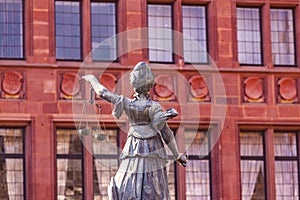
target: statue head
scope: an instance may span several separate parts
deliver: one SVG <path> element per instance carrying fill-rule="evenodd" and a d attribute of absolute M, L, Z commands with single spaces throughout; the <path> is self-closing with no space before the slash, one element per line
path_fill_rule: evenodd
<path fill-rule="evenodd" d="M 149 66 L 149 65 L 144 62 L 140 62 L 138 63 L 137 63 L 133 70 L 130 74 L 130 83 L 131 85 L 137 93 L 142 94 L 147 94 L 153 85 L 154 83 L 154 77 Z"/>

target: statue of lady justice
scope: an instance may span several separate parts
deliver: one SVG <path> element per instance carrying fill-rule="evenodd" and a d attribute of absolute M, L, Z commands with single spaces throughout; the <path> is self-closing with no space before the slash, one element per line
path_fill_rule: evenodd
<path fill-rule="evenodd" d="M 175 117 L 178 113 L 173 108 L 163 111 L 159 103 L 152 101 L 149 97 L 149 91 L 154 83 L 154 78 L 150 68 L 145 62 L 139 62 L 130 74 L 130 83 L 135 92 L 133 100 L 109 92 L 104 86 L 99 83 L 95 76 L 91 75 L 82 76 L 83 78 L 90 83 L 97 95 L 109 102 L 115 105 L 112 113 L 117 119 L 121 116 L 124 110 L 128 118 L 130 126 L 126 143 L 120 157 L 120 165 L 114 177 L 112 177 L 108 189 L 109 199 L 118 200 L 169 200 L 168 182 L 167 178 L 166 167 L 168 157 L 164 146 L 168 146 L 178 162 L 184 166 L 186 166 L 187 159 L 184 155 L 179 153 L 174 136 L 167 124 L 166 120 Z"/>

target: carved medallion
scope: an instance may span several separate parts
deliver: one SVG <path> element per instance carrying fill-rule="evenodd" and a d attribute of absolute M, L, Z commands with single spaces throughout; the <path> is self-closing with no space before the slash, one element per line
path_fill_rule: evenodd
<path fill-rule="evenodd" d="M 62 76 L 61 86 L 61 90 L 63 94 L 62 97 L 65 98 L 72 98 L 76 96 L 80 93 L 80 82 L 79 84 L 80 77 L 75 73 L 64 73 Z"/>
<path fill-rule="evenodd" d="M 116 88 L 117 79 L 113 74 L 109 73 L 105 73 L 100 76 L 99 77 L 100 83 L 106 87 L 110 92 L 115 92 Z"/>
<path fill-rule="evenodd" d="M 155 83 L 153 89 L 155 93 L 154 98 L 154 100 L 167 101 L 174 100 L 175 97 L 173 91 L 173 86 L 172 79 L 170 76 L 166 75 L 158 75 L 155 79 Z"/>
<path fill-rule="evenodd" d="M 4 72 L 3 76 L 2 87 L 3 90 L 2 97 L 9 98 L 22 98 L 22 91 L 21 91 L 23 84 L 23 75 L 18 72 L 12 71 L 7 71 L 9 72 Z"/>
<path fill-rule="evenodd" d="M 244 98 L 245 102 L 263 102 L 264 100 L 264 94 L 263 83 L 263 79 L 258 77 L 249 77 L 244 80 Z"/>
<path fill-rule="evenodd" d="M 190 92 L 193 98 L 192 100 L 201 101 L 205 100 L 209 100 L 209 90 L 206 84 L 206 81 L 204 77 L 200 75 L 194 75 L 196 76 L 192 76 L 189 80 L 190 86 Z"/>
<path fill-rule="evenodd" d="M 298 101 L 297 94 L 297 84 L 295 79 L 291 78 L 280 78 L 278 82 L 278 91 L 279 95 L 278 99 L 280 103 L 292 103 Z"/>

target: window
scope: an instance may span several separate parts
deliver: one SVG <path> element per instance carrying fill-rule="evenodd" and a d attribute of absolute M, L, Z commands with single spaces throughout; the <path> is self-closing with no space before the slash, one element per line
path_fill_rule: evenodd
<path fill-rule="evenodd" d="M 2 0 L 0 3 L 0 58 L 5 59 L 21 59 L 24 57 L 23 46 L 23 0 Z"/>
<path fill-rule="evenodd" d="M 188 162 L 186 169 L 186 200 L 195 199 L 211 199 L 211 195 L 210 186 L 211 183 L 210 178 L 210 162 L 209 145 L 209 141 L 206 131 L 201 131 L 185 130 L 185 141 L 186 145 L 190 145 L 187 150 Z"/>
<path fill-rule="evenodd" d="M 206 15 L 206 6 L 194 6 L 182 5 L 182 16 L 183 23 L 182 21 L 183 28 L 183 44 L 184 56 L 185 62 L 192 63 L 208 63 L 207 42 L 207 38 Z"/>
<path fill-rule="evenodd" d="M 80 2 L 72 1 L 55 1 L 55 25 L 56 31 L 55 29 L 56 35 L 56 58 L 63 60 L 81 60 L 81 30 L 80 7 Z"/>
<path fill-rule="evenodd" d="M 263 132 L 240 132 L 240 153 L 241 159 L 240 163 L 241 167 L 241 175 L 242 195 L 242 199 L 265 199 L 265 181 L 264 158 L 264 149 Z"/>
<path fill-rule="evenodd" d="M 173 54 L 172 31 L 172 5 L 157 5 L 149 4 L 148 7 L 148 35 L 149 45 L 148 43 L 149 49 L 149 60 L 152 62 L 173 62 Z"/>
<path fill-rule="evenodd" d="M 24 129 L 6 128 L 0 128 L 0 199 L 25 199 L 25 165 L 24 144 Z"/>
<path fill-rule="evenodd" d="M 299 199 L 299 162 L 297 148 L 297 136 L 295 132 L 274 132 L 274 142 L 275 164 L 275 173 L 276 195 L 276 199 Z"/>
<path fill-rule="evenodd" d="M 102 130 L 106 137 L 106 139 L 101 141 L 96 139 L 95 136 L 93 139 L 93 154 L 94 158 L 93 165 L 94 172 L 93 170 L 94 192 L 94 199 L 100 199 L 107 198 L 108 195 L 107 190 L 108 186 L 110 183 L 111 177 L 115 175 L 116 171 L 118 168 L 119 155 L 119 151 L 118 132 L 115 128 L 110 130 Z M 94 136 L 95 135 L 98 132 L 94 132 Z"/>
<path fill-rule="evenodd" d="M 295 51 L 294 28 L 294 22 L 293 20 L 294 18 L 292 9 L 272 9 L 270 10 L 271 18 L 271 35 L 272 47 L 273 61 L 275 65 L 295 65 Z"/>
<path fill-rule="evenodd" d="M 251 8 L 237 7 L 237 23 L 238 57 L 240 64 L 254 65 L 261 65 L 262 63 L 261 39 L 260 10 L 259 8 Z"/>
<path fill-rule="evenodd" d="M 83 156 L 82 152 L 83 152 L 82 144 L 78 134 L 77 133 L 76 129 L 58 129 L 56 132 L 56 139 L 57 161 L 57 200 L 72 199 L 83 199 Z"/>
<path fill-rule="evenodd" d="M 111 61 L 116 60 L 117 56 L 117 47 L 115 33 L 116 35 L 116 3 L 91 2 L 91 39 L 93 52 L 92 53 L 93 60 L 106 61 Z"/>

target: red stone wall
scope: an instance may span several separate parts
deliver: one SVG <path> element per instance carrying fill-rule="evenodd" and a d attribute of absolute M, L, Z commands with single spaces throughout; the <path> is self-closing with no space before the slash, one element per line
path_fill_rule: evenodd
<path fill-rule="evenodd" d="M 295 126 L 300 123 L 299 89 L 300 79 L 299 66 L 294 68 L 275 68 L 272 63 L 269 23 L 264 17 L 269 16 L 268 7 L 273 6 L 296 7 L 296 37 L 297 59 L 300 60 L 300 15 L 299 0 L 202 0 L 200 2 L 208 5 L 209 50 L 221 73 L 226 90 L 227 110 L 225 124 L 220 138 L 212 153 L 213 165 L 213 199 L 240 199 L 241 192 L 240 185 L 239 153 L 238 134 L 239 127 L 264 129 L 275 125 L 281 127 L 288 125 Z M 55 60 L 54 5 L 54 1 L 42 0 L 27 0 L 25 4 L 26 11 L 25 18 L 25 39 L 26 59 L 22 61 L 0 60 L 1 97 L 0 102 L 0 126 L 29 126 L 26 151 L 27 151 L 27 191 L 28 199 L 55 199 L 56 184 L 55 179 L 55 138 L 54 134 L 55 126 L 73 126 L 71 98 L 82 98 L 86 92 L 83 87 L 74 97 L 62 89 L 65 74 L 76 74 L 82 62 L 59 62 Z M 263 6 L 263 19 L 264 63 L 263 67 L 240 66 L 237 59 L 236 19 L 235 10 L 235 5 L 258 5 Z M 146 0 L 118 1 L 118 28 L 119 32 L 142 27 L 146 27 Z M 119 63 L 113 63 L 111 68 L 108 72 L 118 78 L 139 61 L 143 60 L 147 61 L 147 50 L 137 50 L 121 56 Z M 211 100 L 207 95 L 202 98 L 204 102 L 199 105 L 201 112 L 200 123 L 208 124 L 211 114 Z M 176 57 L 175 64 L 169 64 L 189 79 L 198 73 L 186 69 L 181 62 L 180 57 Z M 144 32 L 139 35 L 130 35 L 119 44 L 123 47 L 129 46 L 140 45 Z M 184 178 L 184 169 L 178 168 L 178 199 L 185 199 Z M 187 100 L 195 98 L 189 92 L 184 85 L 178 85 L 176 79 L 170 82 L 182 95 L 183 99 L 188 96 Z M 172 94 L 165 96 L 156 96 L 158 101 L 169 98 L 167 102 L 161 102 L 165 108 L 171 107 L 180 108 L 173 100 Z M 181 13 L 178 4 L 185 3 L 198 3 L 194 0 L 177 0 L 174 4 L 175 13 Z M 115 120 L 110 116 L 111 108 L 106 104 L 101 102 L 105 107 L 103 111 L 109 122 Z M 88 39 L 83 40 L 83 52 L 84 56 L 88 55 L 90 47 Z M 5 73 L 10 73 L 20 75 L 20 79 L 14 77 L 12 82 L 6 80 Z M 89 23 L 89 13 L 83 9 L 83 26 Z M 101 64 L 99 69 L 90 69 L 87 73 L 101 74 Z M 268 187 L 269 199 L 273 199 L 274 187 Z M 182 23 L 177 17 L 174 27 L 179 30 Z M 171 125 L 178 128 L 178 121 L 174 120 Z M 83 8 L 88 5 L 88 0 L 83 0 Z M 275 182 L 270 177 L 267 182 L 271 185 Z M 14 87 L 21 87 L 18 89 L 5 89 L 5 85 L 9 88 Z M 130 96 L 132 91 L 125 91 Z M 117 93 L 122 89 L 116 88 Z M 93 199 L 90 195 L 86 199 Z M 90 34 L 88 29 L 85 34 Z M 179 48 L 183 44 L 177 44 Z M 157 0 L 150 2 L 161 2 Z M 271 146 L 268 151 L 272 151 Z M 157 74 L 162 73 L 158 70 Z"/>

